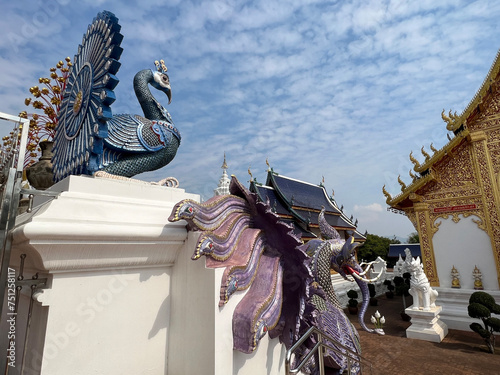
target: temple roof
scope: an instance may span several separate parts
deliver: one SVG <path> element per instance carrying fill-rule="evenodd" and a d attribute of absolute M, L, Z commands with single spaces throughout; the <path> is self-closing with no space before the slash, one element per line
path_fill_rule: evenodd
<path fill-rule="evenodd" d="M 410 159 L 414 166 L 413 171 L 417 172 L 415 174 L 410 170 L 409 174 L 412 179 L 411 183 L 407 186 L 398 176 L 398 181 L 401 186 L 401 193 L 393 197 L 385 188 L 385 184 L 382 189 L 383 193 L 386 197 L 386 203 L 393 208 L 400 210 L 412 206 L 417 191 L 432 181 L 437 180 L 431 168 L 449 157 L 454 155 L 454 150 L 465 142 L 469 142 L 471 138 L 470 127 L 474 125 L 475 120 L 484 109 L 484 105 L 498 88 L 500 77 L 500 52 L 499 50 L 489 71 L 480 88 L 468 105 L 460 115 L 451 113 L 451 111 L 447 114 L 443 111 L 441 116 L 446 125 L 447 130 L 452 132 L 453 136 L 448 135 L 448 142 L 439 150 L 435 149 L 431 143 L 429 148 L 434 153 L 431 155 L 422 147 L 421 152 L 425 160 L 421 163 L 413 156 L 413 152 L 410 153 Z"/>
<path fill-rule="evenodd" d="M 405 251 L 407 248 L 411 251 L 412 257 L 417 257 L 417 256 L 421 257 L 421 251 L 420 244 L 390 244 L 389 246 L 389 250 L 388 257 L 393 257 L 398 258 L 400 254 L 403 258 L 403 260 L 406 256 Z"/>
<path fill-rule="evenodd" d="M 306 239 L 318 238 L 314 232 L 319 233 L 318 216 L 322 208 L 325 207 L 325 218 L 330 225 L 340 231 L 347 231 L 346 235 L 353 235 L 356 241 L 365 241 L 366 239 L 363 235 L 356 231 L 356 226 L 338 207 L 333 197 L 329 197 L 323 185 L 316 185 L 279 175 L 269 168 L 266 185 L 259 184 L 253 179 L 250 184 L 250 190 L 258 195 L 259 199 L 264 202 L 268 201 L 273 211 L 283 218 L 282 220 L 289 223 L 294 223 L 294 232 L 301 235 L 302 239 Z"/>
<path fill-rule="evenodd" d="M 290 207 L 301 207 L 314 210 L 321 211 L 322 207 L 325 207 L 326 212 L 332 212 L 338 214 L 342 214 L 332 199 L 327 194 L 324 186 L 320 186 L 279 175 L 272 171 L 268 171 L 266 185 L 272 186 Z"/>

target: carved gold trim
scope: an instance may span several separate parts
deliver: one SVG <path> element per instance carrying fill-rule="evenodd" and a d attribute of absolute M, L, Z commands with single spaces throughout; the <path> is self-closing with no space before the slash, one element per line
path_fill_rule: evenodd
<path fill-rule="evenodd" d="M 485 227 L 490 239 L 497 270 L 497 279 L 500 286 L 500 219 L 499 215 L 500 201 L 498 193 L 494 187 L 495 176 L 493 170 L 492 162 L 489 153 L 486 138 L 485 139 L 472 143 L 473 153 L 473 164 L 481 184 L 482 198 L 485 215 Z"/>
<path fill-rule="evenodd" d="M 418 203 L 416 209 L 416 216 L 418 228 L 418 232 L 420 237 L 420 242 L 422 259 L 422 263 L 424 267 L 424 271 L 429 280 L 430 284 L 433 286 L 440 286 L 436 265 L 431 233 L 434 231 L 433 227 L 430 221 L 428 207 L 426 204 Z"/>

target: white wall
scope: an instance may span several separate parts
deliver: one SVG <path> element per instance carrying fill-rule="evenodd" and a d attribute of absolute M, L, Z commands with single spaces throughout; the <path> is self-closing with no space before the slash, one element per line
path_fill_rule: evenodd
<path fill-rule="evenodd" d="M 436 220 L 436 224 L 439 224 L 439 229 L 433 238 L 434 253 L 436 262 L 438 275 L 440 283 L 440 287 L 447 288 L 451 287 L 451 270 L 453 266 L 459 271 L 460 277 L 461 287 L 467 289 L 473 289 L 473 280 L 472 273 L 476 264 L 483 276 L 483 285 L 486 290 L 499 290 L 496 265 L 493 253 L 490 239 L 486 232 L 480 229 L 472 220 L 480 220 L 478 217 L 473 215 L 466 218 L 459 214 L 460 222 L 454 223 L 451 215 L 446 219 L 440 218 Z"/>
<path fill-rule="evenodd" d="M 207 269 L 203 258 L 194 261 L 190 259 L 193 253 L 199 233 L 190 233 L 186 244 L 180 252 L 175 264 L 172 279 L 170 333 L 169 331 L 168 370 L 168 375 L 187 374 L 237 375 L 272 374 L 284 374 L 285 347 L 276 339 L 270 340 L 268 336 L 263 337 L 255 353 L 247 354 L 233 350 L 232 325 L 232 317 L 234 309 L 246 292 L 236 292 L 225 306 L 219 308 L 220 285 L 223 269 Z"/>

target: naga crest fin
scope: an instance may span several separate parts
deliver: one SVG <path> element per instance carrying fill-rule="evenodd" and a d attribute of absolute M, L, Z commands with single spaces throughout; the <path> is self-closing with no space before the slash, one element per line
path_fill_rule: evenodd
<path fill-rule="evenodd" d="M 326 220 L 324 215 L 325 211 L 325 207 L 323 205 L 321 212 L 319 213 L 318 222 L 321 234 L 322 237 L 327 240 L 341 240 L 341 238 L 339 234 L 335 228 L 331 226 L 330 225 Z"/>

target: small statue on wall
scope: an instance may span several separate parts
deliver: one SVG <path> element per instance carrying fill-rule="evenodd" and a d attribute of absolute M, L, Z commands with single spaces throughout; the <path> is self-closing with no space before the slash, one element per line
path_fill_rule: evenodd
<path fill-rule="evenodd" d="M 420 260 L 420 257 L 412 258 L 410 249 L 406 249 L 405 252 L 406 256 L 404 269 L 411 274 L 409 293 L 413 296 L 413 309 L 423 309 L 423 311 L 429 311 L 435 307 L 435 301 L 438 295 L 437 291 L 430 287 L 429 281 L 423 270 L 423 266 Z"/>
<path fill-rule="evenodd" d="M 477 265 L 476 264 L 472 274 L 474 279 L 474 289 L 477 290 L 483 290 L 482 275 L 482 274 L 478 268 L 477 269 Z"/>
<path fill-rule="evenodd" d="M 452 280 L 451 285 L 452 288 L 459 288 L 461 287 L 460 282 L 460 275 L 457 269 L 453 266 L 451 273 Z"/>

